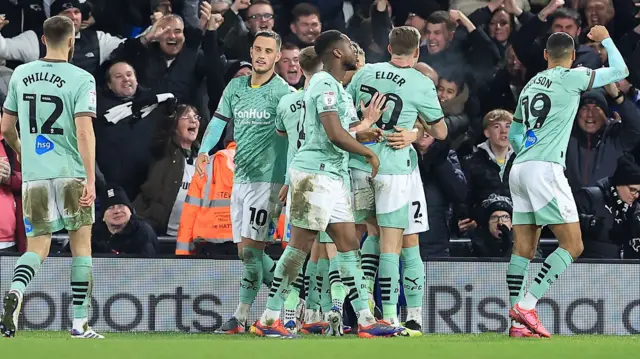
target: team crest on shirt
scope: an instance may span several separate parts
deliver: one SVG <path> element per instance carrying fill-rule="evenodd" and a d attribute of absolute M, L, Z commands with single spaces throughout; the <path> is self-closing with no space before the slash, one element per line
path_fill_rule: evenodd
<path fill-rule="evenodd" d="M 326 107 L 330 107 L 335 106 L 336 102 L 336 97 L 335 92 L 331 91 L 328 91 L 323 93 L 323 102 Z"/>

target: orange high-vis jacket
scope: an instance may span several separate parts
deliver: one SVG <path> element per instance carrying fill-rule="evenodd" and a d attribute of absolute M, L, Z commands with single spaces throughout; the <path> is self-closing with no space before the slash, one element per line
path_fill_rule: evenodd
<path fill-rule="evenodd" d="M 231 142 L 226 149 L 216 152 L 207 165 L 205 176 L 194 175 L 188 190 L 187 196 L 185 200 L 179 226 L 176 247 L 176 255 L 190 255 L 195 254 L 195 245 L 199 242 L 221 243 L 233 240 L 230 207 L 231 194 L 235 167 L 234 160 L 236 149 L 236 142 Z"/>

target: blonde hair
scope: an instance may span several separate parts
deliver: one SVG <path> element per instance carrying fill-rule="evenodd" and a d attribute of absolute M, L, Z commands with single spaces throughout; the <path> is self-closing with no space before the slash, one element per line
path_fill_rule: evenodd
<path fill-rule="evenodd" d="M 501 109 L 495 109 L 486 114 L 483 119 L 483 129 L 485 129 L 494 123 L 500 122 L 504 122 L 511 123 L 513 120 L 513 114 L 507 110 Z"/>
<path fill-rule="evenodd" d="M 412 55 L 419 46 L 421 36 L 419 32 L 416 28 L 409 26 L 401 26 L 393 29 L 392 30 L 389 35 L 389 43 L 391 48 L 392 54 L 401 56 Z"/>

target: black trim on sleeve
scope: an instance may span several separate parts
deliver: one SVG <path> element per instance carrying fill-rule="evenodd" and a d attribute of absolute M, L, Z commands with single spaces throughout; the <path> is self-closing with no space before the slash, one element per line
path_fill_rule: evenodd
<path fill-rule="evenodd" d="M 587 91 L 591 90 L 595 79 L 596 72 L 593 70 L 591 70 L 591 76 L 588 87 L 586 91 Z"/>
<path fill-rule="evenodd" d="M 215 117 L 226 122 L 228 122 L 232 119 L 230 118 L 225 116 L 217 112 L 215 112 L 213 116 L 214 117 Z"/>
<path fill-rule="evenodd" d="M 522 120 L 515 117 L 513 117 L 513 121 L 517 123 L 521 123 L 523 122 Z"/>

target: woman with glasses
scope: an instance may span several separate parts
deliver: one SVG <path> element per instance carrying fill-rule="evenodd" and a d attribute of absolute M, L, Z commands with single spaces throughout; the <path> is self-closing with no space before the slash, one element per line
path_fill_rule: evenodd
<path fill-rule="evenodd" d="M 147 221 L 158 235 L 176 236 L 182 211 L 182 206 L 186 197 L 188 188 L 195 171 L 194 161 L 199 149 L 199 144 L 196 140 L 200 126 L 200 117 L 196 108 L 190 105 L 181 104 L 177 106 L 175 112 L 163 120 L 156 129 L 153 152 L 155 160 L 149 172 L 148 178 L 141 187 L 141 192 L 134 201 L 133 205 L 138 216 Z"/>

